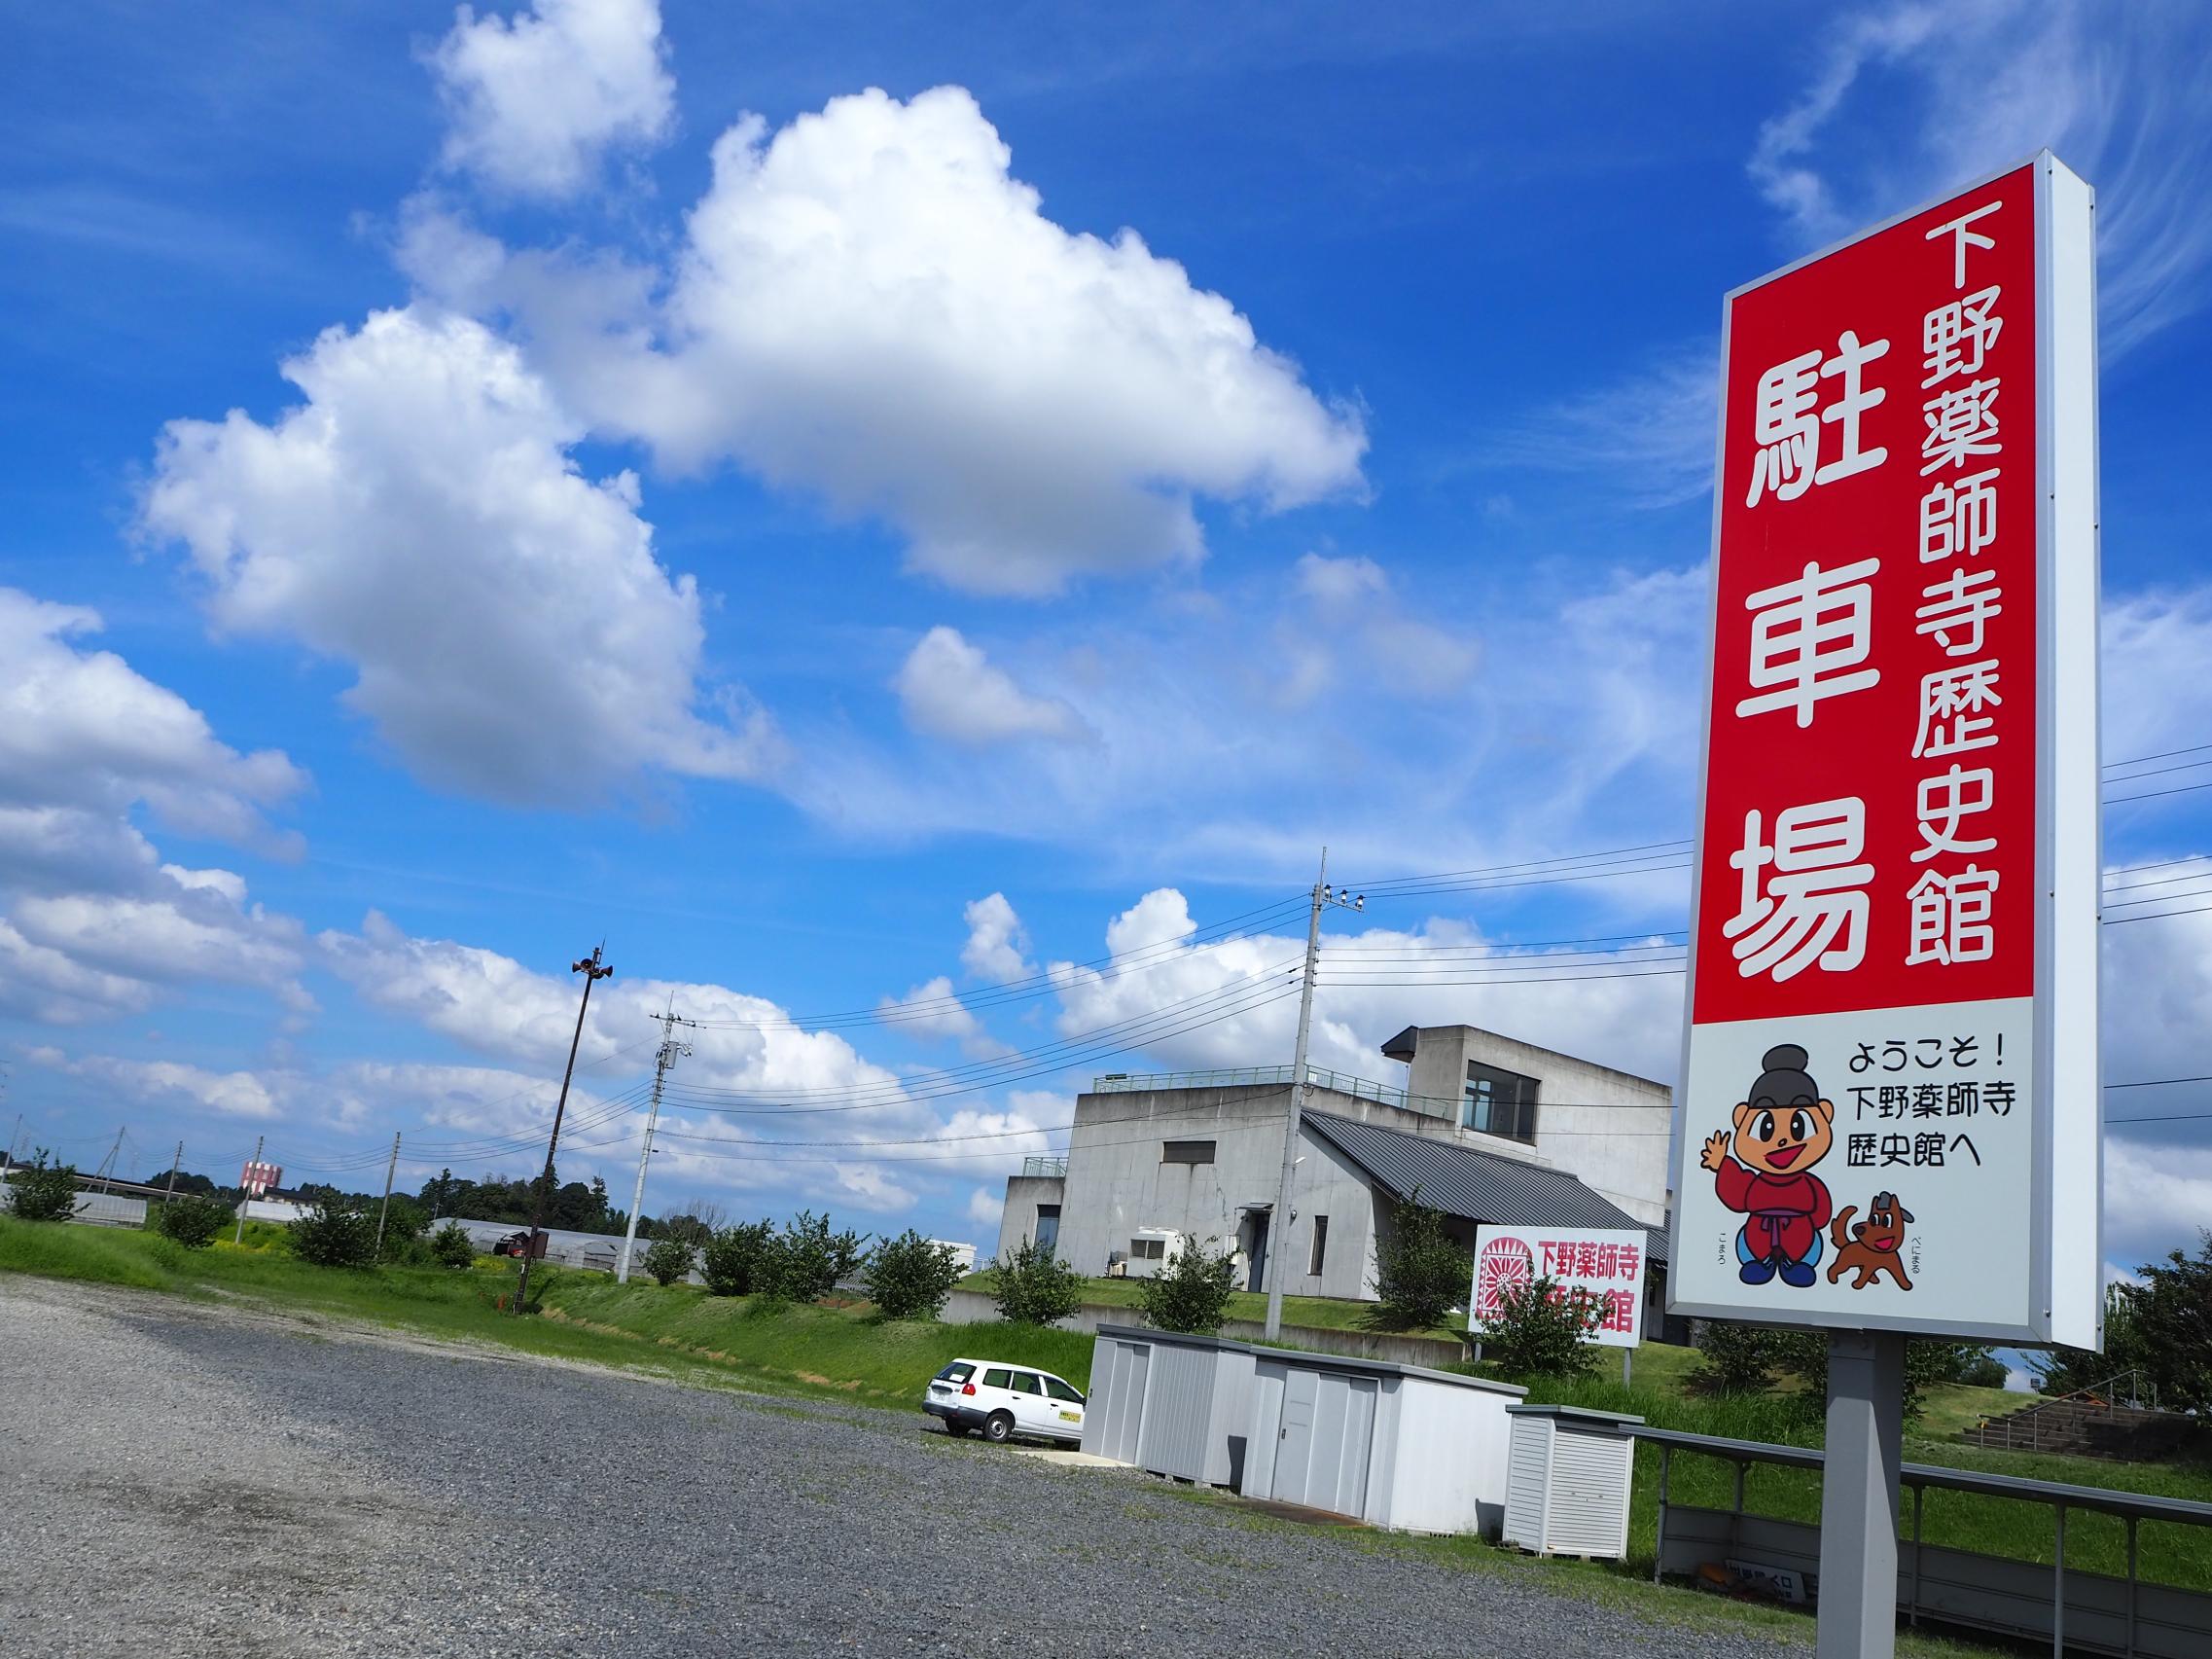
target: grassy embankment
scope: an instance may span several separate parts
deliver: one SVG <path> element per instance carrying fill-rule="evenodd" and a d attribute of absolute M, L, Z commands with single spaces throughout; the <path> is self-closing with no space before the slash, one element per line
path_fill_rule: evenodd
<path fill-rule="evenodd" d="M 661 1373 L 702 1386 L 753 1386 L 907 1410 L 945 1361 L 961 1353 L 1035 1363 L 1088 1388 L 1092 1338 L 1037 1327 L 874 1322 L 867 1306 L 799 1308 L 711 1297 L 693 1286 L 617 1285 L 598 1274 L 555 1273 L 545 1299 L 546 1317 L 513 1318 L 491 1305 L 512 1278 L 512 1264 L 482 1260 L 473 1272 L 415 1267 L 336 1272 L 294 1261 L 269 1230 L 261 1245 L 189 1252 L 145 1232 L 23 1224 L 0 1216 L 0 1269 L 200 1296 L 240 1295 L 317 1315 L 374 1322 L 547 1355 Z M 1533 1388 L 1530 1396 L 1637 1413 L 1657 1426 L 1789 1444 L 1818 1444 L 1818 1419 L 1785 1394 L 1730 1400 L 1697 1398 L 1687 1387 L 1694 1353 L 1649 1343 L 1637 1351 L 1632 1389 L 1612 1382 Z M 2212 1501 L 2212 1469 L 2199 1463 L 2139 1464 L 1977 1450 L 1946 1436 L 1979 1412 L 2019 1402 L 1995 1390 L 1935 1389 L 1929 1414 L 1907 1434 L 1909 1461 Z M 2052 1550 L 2050 1511 L 2043 1506 L 1946 1492 L 1929 1492 L 1922 1518 L 1925 1541 L 2049 1564 Z M 2145 1522 L 2138 1546 L 2144 1578 L 2212 1590 L 2212 1529 Z M 1817 1521 L 1818 1478 L 1810 1472 L 1766 1465 L 1750 1471 L 1745 1497 L 1752 1511 Z M 2068 1518 L 2067 1560 L 2084 1570 L 2124 1572 L 2124 1533 L 2120 1521 L 2079 1512 Z M 1727 1508 L 1733 1470 L 1717 1460 L 1678 1453 L 1669 1478 L 1672 1502 Z M 1629 1572 L 1648 1572 L 1655 1536 L 1658 1454 L 1648 1446 L 1638 1451 Z"/>
<path fill-rule="evenodd" d="M 1334 1330 L 1368 1329 L 1373 1311 L 1372 1304 L 1335 1299 L 1287 1295 L 1283 1298 L 1283 1324 Z M 1081 1280 L 1080 1300 L 1088 1305 L 1134 1310 L 1139 1306 L 1141 1280 L 1091 1278 Z M 1230 1319 L 1263 1323 L 1266 1316 L 1267 1297 L 1263 1294 L 1240 1291 L 1231 1293 L 1227 1315 Z M 1467 1334 L 1464 1324 L 1414 1329 L 1396 1334 L 1465 1341 Z M 988 1268 L 963 1278 L 958 1288 L 988 1294 L 993 1290 Z"/>

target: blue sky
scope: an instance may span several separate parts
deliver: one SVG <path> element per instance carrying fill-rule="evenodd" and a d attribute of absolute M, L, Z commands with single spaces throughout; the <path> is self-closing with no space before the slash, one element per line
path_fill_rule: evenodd
<path fill-rule="evenodd" d="M 785 1213 L 803 1205 L 991 1245 L 1000 1181 L 1096 1071 L 1288 1061 L 1299 896 L 1322 843 L 1352 884 L 1651 847 L 1654 854 L 1406 892 L 1334 922 L 1315 1041 L 1322 1063 L 1390 1079 L 1375 1045 L 1404 1024 L 1466 1020 L 1671 1078 L 1689 832 L 1720 294 L 1784 261 L 2048 144 L 2099 189 L 2107 758 L 2212 746 L 2212 568 L 2206 564 L 2212 32 L 2189 6 L 1887 6 L 1805 18 L 1711 6 L 1527 8 L 1034 7 L 978 20 L 928 10 L 545 0 L 518 13 L 415 6 L 49 9 L 0 67 L 0 352 L 9 533 L 0 543 L 0 1031 L 23 1136 L 90 1165 L 125 1125 L 125 1170 L 231 1167 L 260 1134 L 287 1170 L 369 1184 L 396 1130 L 404 1174 L 528 1171 L 574 1013 L 567 963 L 603 937 L 619 975 L 594 996 L 570 1170 L 627 1193 L 658 1007 L 701 1019 L 647 1206 Z M 2143 920 L 2107 928 L 2107 1075 L 2120 1082 L 2198 1074 L 2212 991 L 2212 765 L 2107 793 L 2184 788 L 2108 811 L 2107 855 Z M 2107 1255 L 2122 1267 L 2187 1241 L 2212 1208 L 2212 1084 L 2114 1094 Z M 1483 954 L 1561 939 L 1566 959 Z"/>

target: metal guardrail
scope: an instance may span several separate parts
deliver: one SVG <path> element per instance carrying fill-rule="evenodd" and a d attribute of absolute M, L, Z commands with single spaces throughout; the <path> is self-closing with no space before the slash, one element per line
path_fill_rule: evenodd
<path fill-rule="evenodd" d="M 1068 1159 L 1064 1156 L 1043 1156 L 1032 1155 L 1024 1157 L 1021 1174 L 1026 1177 L 1065 1178 L 1068 1171 Z"/>
<path fill-rule="evenodd" d="M 1091 1093 L 1143 1092 L 1195 1088 L 1289 1085 L 1297 1074 L 1292 1064 L 1141 1074 L 1112 1073 L 1094 1077 Z M 1308 1065 L 1305 1076 L 1306 1085 L 1435 1116 L 1453 1117 L 1458 1103 L 1447 1099 L 1425 1097 L 1361 1077 Z"/>
<path fill-rule="evenodd" d="M 1930 1488 L 2051 1505 L 2053 1511 L 2054 1559 L 2050 1577 L 2051 1651 L 2061 1659 L 2066 1652 L 2067 1570 L 2065 1559 L 2066 1518 L 2070 1509 L 2111 1514 L 2126 1523 L 2127 1563 L 2121 1646 L 2097 1641 L 2096 1647 L 2132 1656 L 2139 1652 L 2139 1610 L 2144 1584 L 2137 1573 L 2137 1527 L 2143 1519 L 2212 1527 L 2212 1503 L 1916 1463 L 1901 1465 L 1900 1484 L 1912 1494 L 1912 1536 L 1901 1540 L 1901 1606 L 1916 1627 L 1923 1611 L 1945 1622 L 1997 1630 L 2016 1637 L 2024 1634 L 2016 1623 L 1978 1619 L 1956 1605 L 1935 1605 L 1923 1602 L 1923 1498 Z M 1749 1464 L 1761 1462 L 1819 1470 L 1826 1463 L 1823 1451 L 1634 1425 L 1626 1431 L 1659 1447 L 1660 1457 L 1653 1577 L 1658 1582 L 1665 1569 L 1669 1509 L 1668 1485 L 1672 1457 L 1677 1451 L 1719 1458 L 1735 1464 L 1731 1536 L 1739 1535 L 1745 1519 L 1744 1476 Z M 1945 1549 L 1942 1555 L 2040 1571 L 2037 1566 Z M 2212 1600 L 2190 1592 L 2166 1591 L 2169 1599 L 2185 1596 L 2202 1603 L 2212 1617 Z M 2202 1632 L 2204 1641 L 2212 1645 L 2212 1622 Z M 2089 1645 L 2088 1639 L 2077 1634 L 2076 1647 Z M 1718 1513 L 1685 1508 L 1686 1515 Z"/>

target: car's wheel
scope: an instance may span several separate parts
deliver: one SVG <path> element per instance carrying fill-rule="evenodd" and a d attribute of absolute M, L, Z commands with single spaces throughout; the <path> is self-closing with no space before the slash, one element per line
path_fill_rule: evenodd
<path fill-rule="evenodd" d="M 1010 1415 L 1004 1412 L 992 1413 L 982 1425 L 982 1432 L 986 1439 L 993 1443 L 1003 1443 L 1011 1438 L 1014 1428 L 1014 1422 Z"/>
<path fill-rule="evenodd" d="M 955 1438 L 965 1437 L 969 1432 L 969 1427 L 965 1425 L 946 1420 L 944 1423 L 945 1433 Z"/>

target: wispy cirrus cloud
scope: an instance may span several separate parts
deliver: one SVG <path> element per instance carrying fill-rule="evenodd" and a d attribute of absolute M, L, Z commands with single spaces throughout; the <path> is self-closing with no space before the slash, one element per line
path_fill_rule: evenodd
<path fill-rule="evenodd" d="M 1799 95 L 1763 125 L 1746 168 L 1764 198 L 1782 213 L 1793 245 L 1815 246 L 2049 147 L 2098 189 L 2100 344 L 2108 357 L 2122 354 L 2201 307 L 2212 234 L 2200 204 L 2212 172 L 2212 133 L 2201 114 L 2212 100 L 2212 17 L 2199 8 L 2165 3 L 2122 7 L 2017 0 L 1975 0 L 1942 8 L 1909 3 L 1836 24 Z"/>

